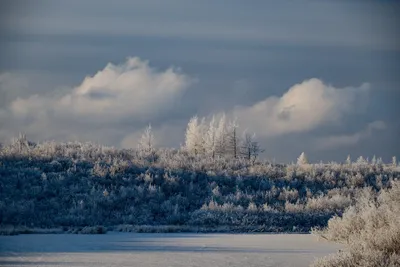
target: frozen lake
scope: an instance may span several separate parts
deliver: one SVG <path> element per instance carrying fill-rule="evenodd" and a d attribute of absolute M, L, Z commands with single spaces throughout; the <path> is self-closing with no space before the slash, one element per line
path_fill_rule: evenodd
<path fill-rule="evenodd" d="M 0 266 L 128 266 L 167 266 L 180 267 L 199 266 L 204 267 L 213 266 L 294 266 L 298 267 L 308 266 L 314 259 L 337 251 L 341 247 L 334 244 L 319 241 L 313 236 L 305 234 L 193 234 L 187 233 L 171 234 L 108 233 L 104 235 L 83 235 L 63 234 L 0 236 Z"/>

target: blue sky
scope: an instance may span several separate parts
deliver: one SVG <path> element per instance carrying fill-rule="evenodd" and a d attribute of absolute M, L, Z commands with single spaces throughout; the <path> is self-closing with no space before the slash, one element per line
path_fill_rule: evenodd
<path fill-rule="evenodd" d="M 160 1 L 86 1 L 7 1 L 2 4 L 0 35 L 0 140 L 5 142 L 22 130 L 33 140 L 90 140 L 120 147 L 134 147 L 137 137 L 148 122 L 152 124 L 160 146 L 177 146 L 184 141 L 184 127 L 192 115 L 207 116 L 223 112 L 238 117 L 241 127 L 255 131 L 265 151 L 265 157 L 283 161 L 292 161 L 304 150 L 312 160 L 344 160 L 347 155 L 382 156 L 388 162 L 392 155 L 400 156 L 398 140 L 400 128 L 398 101 L 400 94 L 399 62 L 400 54 L 397 13 L 400 5 L 397 1 L 231 1 Z M 282 112 L 290 112 L 286 121 L 280 120 Z"/>

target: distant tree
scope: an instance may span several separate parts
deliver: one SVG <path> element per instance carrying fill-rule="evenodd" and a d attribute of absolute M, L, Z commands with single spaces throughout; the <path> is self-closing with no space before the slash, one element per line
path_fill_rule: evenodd
<path fill-rule="evenodd" d="M 373 165 L 376 165 L 377 161 L 376 156 L 374 155 L 371 161 L 372 166 Z"/>
<path fill-rule="evenodd" d="M 397 160 L 396 156 L 393 156 L 392 159 L 392 165 L 395 167 L 397 167 Z"/>
<path fill-rule="evenodd" d="M 356 163 L 359 164 L 368 164 L 368 160 L 367 160 L 363 158 L 365 157 L 361 156 L 357 159 Z"/>
<path fill-rule="evenodd" d="M 12 143 L 12 147 L 16 149 L 19 152 L 25 151 L 25 150 L 29 149 L 29 141 L 27 139 L 25 134 L 19 133 L 19 134 L 18 138 L 13 138 Z"/>
<path fill-rule="evenodd" d="M 237 158 L 239 154 L 239 146 L 240 140 L 238 136 L 238 125 L 236 121 L 237 120 L 234 120 L 230 122 L 227 128 L 226 140 L 227 146 L 227 150 L 228 154 L 232 156 L 233 158 Z"/>
<path fill-rule="evenodd" d="M 217 129 L 215 125 L 215 117 L 213 116 L 209 124 L 208 128 L 205 132 L 204 139 L 203 137 L 204 145 L 204 149 L 206 153 L 206 154 L 210 155 L 213 159 L 215 158 L 216 150 L 216 131 Z"/>
<path fill-rule="evenodd" d="M 226 126 L 227 128 L 226 118 L 225 114 L 223 114 L 219 121 L 218 126 L 216 130 L 215 138 L 216 144 L 216 155 L 220 156 L 224 156 L 226 154 L 227 146 L 227 139 L 226 137 L 227 133 Z"/>
<path fill-rule="evenodd" d="M 140 139 L 138 143 L 138 148 L 140 156 L 145 157 L 155 156 L 154 155 L 154 145 L 155 141 L 151 125 L 149 124 L 146 128 Z"/>
<path fill-rule="evenodd" d="M 298 158 L 297 161 L 297 165 L 304 165 L 308 164 L 308 160 L 305 153 L 303 151 Z"/>
<path fill-rule="evenodd" d="M 242 144 L 240 148 L 240 154 L 246 159 L 253 162 L 254 163 L 260 153 L 264 152 L 264 150 L 260 148 L 260 147 L 257 141 L 255 141 L 255 133 L 251 135 L 250 133 L 244 132 L 244 135 Z"/>
<path fill-rule="evenodd" d="M 185 148 L 187 151 L 196 155 L 203 151 L 203 124 L 198 122 L 198 118 L 199 117 L 195 116 L 190 119 L 190 120 L 187 126 L 185 137 Z M 204 123 L 204 119 L 202 122 Z"/>
<path fill-rule="evenodd" d="M 346 163 L 347 165 L 351 165 L 352 162 L 351 157 L 349 154 L 346 159 Z"/>

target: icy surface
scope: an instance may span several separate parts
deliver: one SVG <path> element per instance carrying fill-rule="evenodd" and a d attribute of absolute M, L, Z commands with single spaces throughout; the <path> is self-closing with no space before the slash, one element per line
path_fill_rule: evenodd
<path fill-rule="evenodd" d="M 122 266 L 169 266 L 180 267 L 199 266 L 203 267 L 212 266 L 298 266 L 308 266 L 314 259 L 337 251 L 340 247 L 334 244 L 318 241 L 314 236 L 302 234 L 172 234 L 109 233 L 105 235 L 68 235 L 60 234 L 36 235 L 0 236 L 0 266 Z"/>

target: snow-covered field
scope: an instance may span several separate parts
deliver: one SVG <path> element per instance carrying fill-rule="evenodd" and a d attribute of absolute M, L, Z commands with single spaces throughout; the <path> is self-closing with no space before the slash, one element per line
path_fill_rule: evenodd
<path fill-rule="evenodd" d="M 316 258 L 337 251 L 340 247 L 334 244 L 318 241 L 314 236 L 303 234 L 193 234 L 189 233 L 177 234 L 148 234 L 126 233 L 110 233 L 103 235 L 88 235 L 56 234 L 38 235 L 0 236 L 0 266 L 137 266 L 147 267 L 154 266 L 199 266 L 203 267 L 212 266 L 294 266 L 298 267 L 307 266 Z"/>

